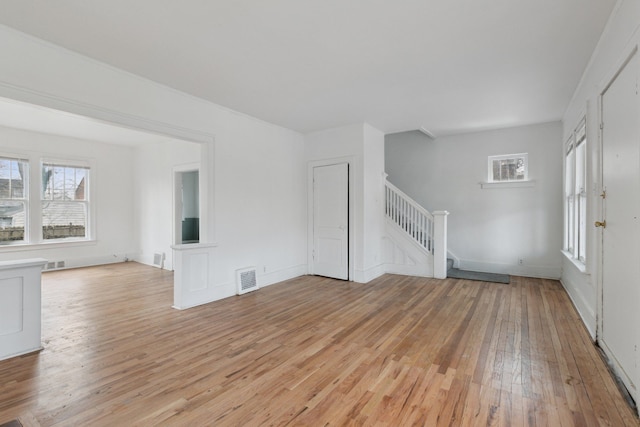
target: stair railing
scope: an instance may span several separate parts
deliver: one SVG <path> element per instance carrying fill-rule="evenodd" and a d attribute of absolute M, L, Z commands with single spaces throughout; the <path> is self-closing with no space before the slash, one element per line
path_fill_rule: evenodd
<path fill-rule="evenodd" d="M 388 181 L 385 180 L 385 213 L 387 217 L 406 232 L 411 238 L 428 252 L 434 255 L 434 278 L 446 278 L 447 226 L 448 211 L 437 211 L 432 214 Z"/>
<path fill-rule="evenodd" d="M 387 181 L 385 185 L 386 200 L 385 209 L 387 217 L 406 232 L 414 241 L 431 253 L 433 253 L 433 228 L 434 220 L 433 215 L 392 184 Z"/>

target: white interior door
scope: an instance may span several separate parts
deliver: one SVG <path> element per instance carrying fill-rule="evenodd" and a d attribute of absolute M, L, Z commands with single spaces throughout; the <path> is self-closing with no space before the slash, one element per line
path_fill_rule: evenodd
<path fill-rule="evenodd" d="M 637 363 L 638 328 L 640 316 L 640 113 L 637 82 L 638 72 L 638 55 L 634 54 L 603 94 L 601 102 L 603 126 L 602 134 L 603 160 L 604 216 L 606 223 L 602 230 L 602 330 L 599 339 L 601 346 L 616 366 L 619 374 L 632 396 L 637 399 L 638 370 Z"/>
<path fill-rule="evenodd" d="M 348 279 L 348 202 L 349 172 L 347 163 L 341 163 L 332 165 L 313 167 L 313 273 L 317 275 L 346 280 Z"/>

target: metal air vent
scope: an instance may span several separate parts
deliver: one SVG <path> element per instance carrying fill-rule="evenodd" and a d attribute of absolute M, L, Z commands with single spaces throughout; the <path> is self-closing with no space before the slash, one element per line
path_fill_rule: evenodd
<path fill-rule="evenodd" d="M 256 280 L 256 267 L 248 267 L 236 271 L 237 292 L 238 296 L 251 291 L 257 290 L 259 287 Z"/>

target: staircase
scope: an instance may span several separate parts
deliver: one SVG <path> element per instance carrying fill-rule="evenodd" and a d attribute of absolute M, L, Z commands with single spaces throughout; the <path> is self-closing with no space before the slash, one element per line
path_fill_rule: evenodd
<path fill-rule="evenodd" d="M 386 227 L 385 256 L 386 271 L 392 273 L 427 277 L 446 278 L 447 272 L 447 264 L 446 255 L 447 251 L 446 236 L 447 219 L 448 211 L 429 212 L 408 196 L 388 181 L 385 181 L 385 205 Z"/>

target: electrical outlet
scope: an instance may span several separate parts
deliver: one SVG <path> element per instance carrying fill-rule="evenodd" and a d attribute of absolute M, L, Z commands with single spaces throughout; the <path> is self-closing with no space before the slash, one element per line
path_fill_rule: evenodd
<path fill-rule="evenodd" d="M 523 265 L 524 263 L 524 259 L 520 258 L 518 260 L 518 265 Z"/>

